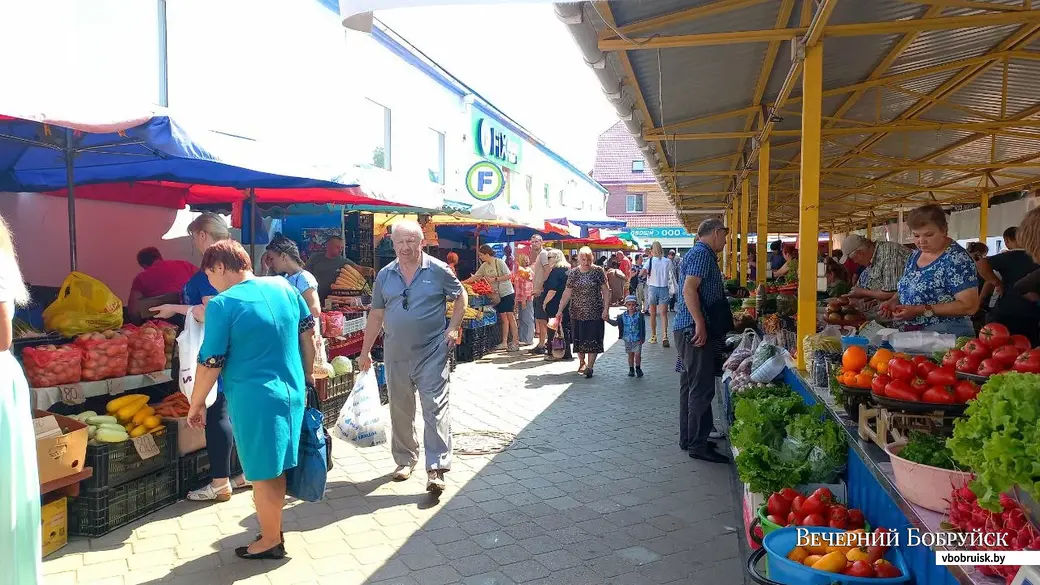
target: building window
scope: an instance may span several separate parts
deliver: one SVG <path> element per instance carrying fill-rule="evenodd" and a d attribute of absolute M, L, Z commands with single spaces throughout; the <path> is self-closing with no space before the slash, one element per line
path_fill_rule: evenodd
<path fill-rule="evenodd" d="M 564 207 L 566 206 L 565 199 L 566 201 L 565 189 L 561 189 L 559 192 L 559 203 L 560 207 Z"/>
<path fill-rule="evenodd" d="M 351 137 L 351 141 L 359 150 L 355 158 L 363 164 L 370 164 L 378 168 L 390 170 L 392 158 L 391 143 L 391 110 L 371 100 L 365 99 L 361 105 L 361 109 L 355 119 L 356 135 Z"/>
<path fill-rule="evenodd" d="M 640 213 L 644 212 L 644 194 L 628 194 L 626 202 L 626 213 Z"/>
<path fill-rule="evenodd" d="M 645 168 L 645 161 L 642 159 L 632 160 L 632 173 L 640 173 L 644 172 Z"/>
<path fill-rule="evenodd" d="M 445 184 L 445 134 L 431 128 L 428 132 L 429 143 L 428 147 L 430 156 L 428 170 L 429 181 L 441 185 Z"/>

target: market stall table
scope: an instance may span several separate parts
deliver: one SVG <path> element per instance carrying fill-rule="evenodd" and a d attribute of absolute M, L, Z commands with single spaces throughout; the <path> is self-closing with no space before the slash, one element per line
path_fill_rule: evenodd
<path fill-rule="evenodd" d="M 171 370 L 165 370 L 147 374 L 133 375 L 98 381 L 85 381 L 57 386 L 32 389 L 35 410 L 47 410 L 56 403 L 62 403 L 70 405 L 82 404 L 88 398 L 108 395 L 116 396 L 129 391 L 161 384 L 172 381 Z"/>

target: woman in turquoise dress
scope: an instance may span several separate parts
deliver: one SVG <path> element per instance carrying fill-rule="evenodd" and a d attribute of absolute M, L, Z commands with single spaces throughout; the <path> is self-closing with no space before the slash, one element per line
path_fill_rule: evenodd
<path fill-rule="evenodd" d="M 0 216 L 0 479 L 0 536 L 0 542 L 4 542 L 4 565 L 0 573 L 0 583 L 15 585 L 35 585 L 42 582 L 41 571 L 41 506 L 34 431 L 29 388 L 21 367 L 9 350 L 13 343 L 12 321 L 16 304 L 24 304 L 29 298 L 19 270 L 10 230 L 4 219 Z"/>
<path fill-rule="evenodd" d="M 253 544 L 235 549 L 238 556 L 248 559 L 279 559 L 285 556 L 282 528 L 282 512 L 286 491 L 285 471 L 296 467 L 307 386 L 313 382 L 312 370 L 315 354 L 313 316 L 299 293 L 282 277 L 254 277 L 251 260 L 240 243 L 225 239 L 209 247 L 203 257 L 202 268 L 219 294 L 211 299 L 205 308 L 205 335 L 198 359 L 196 386 L 188 417 L 189 426 L 203 427 L 206 420 L 205 398 L 220 375 L 231 420 L 235 421 L 233 431 L 245 477 L 252 482 L 261 535 Z"/>

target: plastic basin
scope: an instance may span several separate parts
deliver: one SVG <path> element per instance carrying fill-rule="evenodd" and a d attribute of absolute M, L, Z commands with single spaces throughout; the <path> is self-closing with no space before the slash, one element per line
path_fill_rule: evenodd
<path fill-rule="evenodd" d="M 971 481 L 972 473 L 944 469 L 917 463 L 902 458 L 898 455 L 906 445 L 902 443 L 889 443 L 885 449 L 891 460 L 896 487 L 907 501 L 930 510 L 942 513 L 947 511 L 949 505 L 948 500 L 953 489 L 962 487 Z"/>
<path fill-rule="evenodd" d="M 856 577 L 816 570 L 788 559 L 787 555 L 797 545 L 797 527 L 784 527 L 770 533 L 763 539 L 763 554 L 767 557 L 768 577 L 760 576 L 752 565 L 757 555 L 752 555 L 748 563 L 748 569 L 754 581 L 764 585 L 831 585 L 835 583 L 845 585 L 894 585 L 910 582 L 909 570 L 903 557 L 897 549 L 889 549 L 884 558 L 900 570 L 902 576 L 891 578 L 868 578 Z M 811 533 L 840 533 L 845 531 L 837 529 L 818 527 L 803 528 Z"/>

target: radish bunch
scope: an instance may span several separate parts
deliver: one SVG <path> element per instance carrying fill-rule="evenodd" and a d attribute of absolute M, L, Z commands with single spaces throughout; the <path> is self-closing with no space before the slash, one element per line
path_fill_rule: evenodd
<path fill-rule="evenodd" d="M 1001 512 L 991 512 L 984 509 L 978 504 L 976 495 L 967 487 L 953 489 L 950 499 L 949 514 L 950 524 L 962 531 L 1004 535 L 1007 546 L 989 548 L 985 547 L 974 547 L 975 550 L 1009 551 L 1030 550 L 1040 550 L 1040 532 L 1031 524 L 1025 511 L 1017 501 L 1005 494 L 1000 495 Z M 1019 566 L 978 566 L 979 571 L 985 575 L 1004 577 L 1007 584 L 1011 584 L 1017 574 Z"/>

